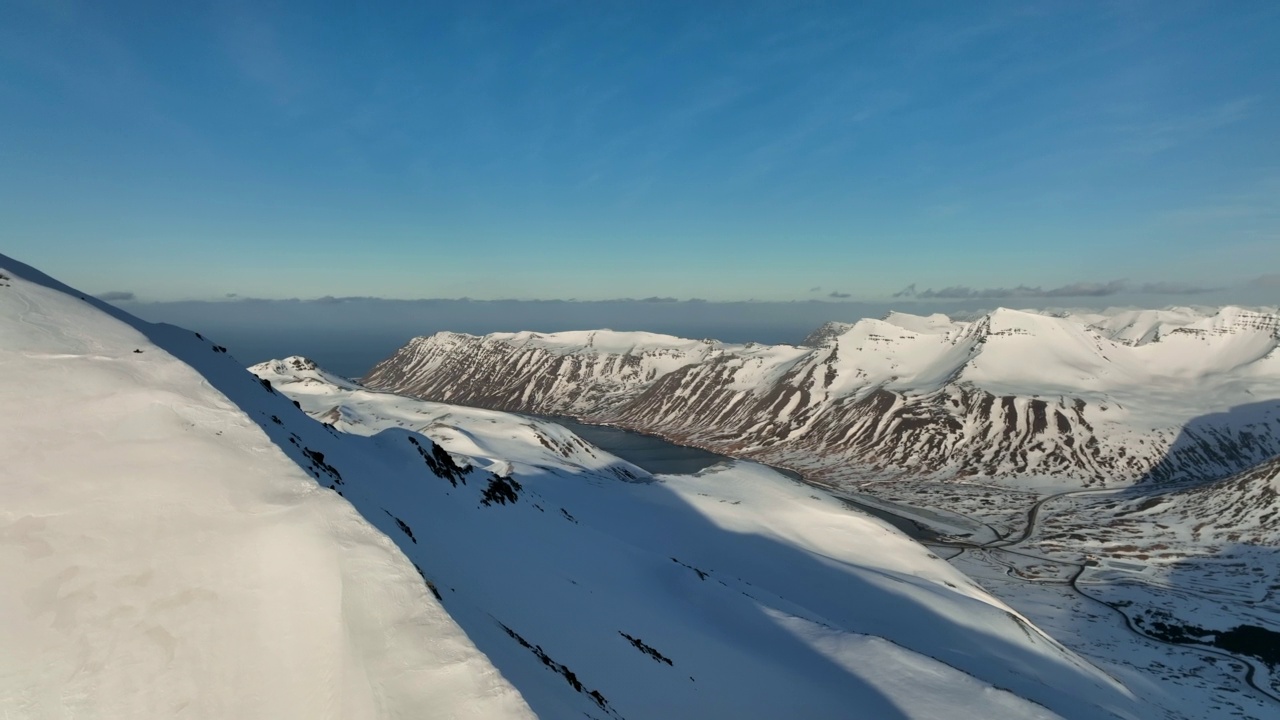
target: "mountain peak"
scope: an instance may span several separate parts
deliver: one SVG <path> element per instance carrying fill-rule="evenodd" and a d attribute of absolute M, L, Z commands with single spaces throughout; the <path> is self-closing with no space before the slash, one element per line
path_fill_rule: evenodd
<path fill-rule="evenodd" d="M 326 370 L 310 359 L 302 356 L 291 356 L 281 359 L 268 360 L 250 367 L 249 371 L 276 384 L 299 383 L 315 383 L 346 387 L 355 387 L 354 383 L 348 379 Z"/>
<path fill-rule="evenodd" d="M 958 324 L 945 314 L 939 313 L 923 316 L 895 311 L 891 311 L 882 319 L 888 323 L 921 334 L 944 334 L 955 330 Z"/>
<path fill-rule="evenodd" d="M 875 472 L 967 472 L 1072 475 L 1083 481 L 1133 482 L 1151 470 L 1181 426 L 1192 418 L 1280 394 L 1280 367 L 1274 362 L 1276 346 L 1268 314 L 1228 307 L 1210 312 L 1182 309 L 1053 314 L 999 307 L 971 321 L 898 313 L 854 323 L 828 322 L 809 335 L 802 347 L 704 345 L 665 336 L 650 346 L 644 336 L 627 334 L 626 361 L 586 342 L 591 332 L 579 333 L 579 343 L 512 342 L 516 334 L 496 335 L 459 345 L 407 348 L 381 363 L 369 379 L 372 386 L 427 398 L 518 411 L 570 415 L 623 424 L 784 463 L 797 454 L 828 458 L 818 463 L 833 473 L 851 474 L 863 462 Z M 1226 434 L 1230 448 L 1203 456 L 1225 458 L 1217 473 L 1239 470 L 1231 454 L 1252 458 L 1256 453 L 1235 448 L 1263 430 L 1251 424 Z"/>
<path fill-rule="evenodd" d="M 852 328 L 854 324 L 835 321 L 829 321 L 811 332 L 801 341 L 801 346 L 814 347 L 821 347 L 826 345 L 838 336 L 843 334 Z"/>

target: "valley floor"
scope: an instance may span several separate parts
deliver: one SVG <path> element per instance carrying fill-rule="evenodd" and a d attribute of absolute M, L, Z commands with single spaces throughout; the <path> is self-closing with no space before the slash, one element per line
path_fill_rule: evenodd
<path fill-rule="evenodd" d="M 876 497 L 884 507 L 937 532 L 939 539 L 922 541 L 975 581 L 1070 647 L 1108 671 L 1170 718 L 1272 718 L 1280 716 L 1280 676 L 1273 653 L 1280 639 L 1270 628 L 1280 627 L 1279 579 L 1280 549 L 1258 545 L 1233 545 L 1206 556 L 1203 548 L 1160 546 L 1162 558 L 1153 559 L 1139 533 L 1115 523 L 1106 503 L 1125 490 L 1093 490 L 1036 494 L 997 486 L 900 482 L 860 485 L 858 498 Z M 1247 651 L 1214 648 L 1215 637 L 1239 626 L 1256 628 L 1262 638 Z"/>
<path fill-rule="evenodd" d="M 1060 478 L 1013 488 L 991 483 L 889 481 L 852 483 L 812 481 L 792 470 L 774 468 L 785 475 L 830 493 L 856 510 L 876 516 L 917 540 L 1036 624 L 1128 686 L 1162 718 L 1199 720 L 1229 717 L 1263 720 L 1280 716 L 1280 674 L 1275 653 L 1280 647 L 1280 635 L 1264 628 L 1280 628 L 1280 575 L 1280 548 L 1248 543 L 1220 547 L 1194 542 L 1178 542 L 1142 523 L 1117 517 L 1116 503 L 1135 494 L 1132 488 L 1063 489 Z M 715 461 L 713 455 L 650 435 L 556 418 L 604 449 L 643 465 L 645 459 L 666 457 L 686 450 L 702 454 L 695 463 L 700 467 Z M 1251 642 L 1224 645 L 1214 637 L 1241 625 L 1259 632 Z"/>
<path fill-rule="evenodd" d="M 1116 519 L 1116 500 L 1134 494 L 1130 488 L 1063 490 L 1059 481 L 1048 482 L 1041 492 L 986 483 L 891 481 L 850 484 L 809 481 L 796 472 L 778 469 L 788 476 L 828 492 L 858 510 L 883 519 L 925 545 L 1042 628 L 1128 686 L 1163 717 L 1203 719 L 1233 717 L 1260 720 L 1280 716 L 1280 675 L 1265 647 L 1280 648 L 1280 638 L 1266 628 L 1280 627 L 1280 576 L 1280 549 L 1256 544 L 1238 544 L 1216 549 L 1199 542 L 1178 544 L 1140 524 Z M 565 420 L 567 425 L 606 450 L 639 463 L 690 449 L 655 436 Z M 1264 635 L 1249 649 L 1214 647 L 1214 634 L 1239 626 L 1255 627 Z M 714 454 L 699 458 L 700 467 L 715 460 Z M 1183 629 L 1206 631 L 1190 636 Z"/>

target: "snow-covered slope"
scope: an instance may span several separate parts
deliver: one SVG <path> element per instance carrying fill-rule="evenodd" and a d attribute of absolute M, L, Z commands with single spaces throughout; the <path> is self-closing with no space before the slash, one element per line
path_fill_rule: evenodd
<path fill-rule="evenodd" d="M 1214 546 L 1247 545 L 1280 547 L 1280 456 L 1230 477 L 1198 487 L 1147 497 L 1119 504 L 1114 512 L 1115 517 L 1144 523 L 1143 545 L 1161 544 L 1159 550 L 1150 553 L 1158 557 L 1166 554 L 1178 560 L 1177 551 L 1188 546 Z"/>
<path fill-rule="evenodd" d="M 491 413 L 458 412 L 365 391 L 298 360 L 266 367 L 304 406 L 364 433 L 348 433 L 305 416 L 273 384 L 236 368 L 225 350 L 186 330 L 144 324 L 0 256 L 0 355 L 5 413 L 0 435 L 0 560 L 2 564 L 0 710 L 10 716 L 209 717 L 519 717 L 671 718 L 676 717 L 1002 718 L 1143 716 L 1126 690 L 898 532 L 755 464 L 733 462 L 693 476 L 652 477 L 543 423 Z"/>
<path fill-rule="evenodd" d="M 0 540 L 0 716 L 8 718 L 98 717 L 303 718 L 442 717 L 471 718 L 532 717 L 525 703 L 429 592 L 404 554 L 337 495 L 322 488 L 249 417 L 265 406 L 299 424 L 311 421 L 252 380 L 224 351 L 184 330 L 140 323 L 0 255 Z"/>
<path fill-rule="evenodd" d="M 425 401 L 368 389 L 348 379 L 327 372 L 305 357 L 291 357 L 254 365 L 248 370 L 294 400 L 311 416 L 336 429 L 351 434 L 371 436 L 390 428 L 405 428 L 426 436 L 453 454 L 465 456 L 470 466 L 510 475 L 512 468 L 556 468 L 565 472 L 583 472 L 626 480 L 646 479 L 649 473 L 589 444 L 560 425 L 497 411 Z"/>
<path fill-rule="evenodd" d="M 465 387 L 439 387 L 437 400 L 462 402 L 481 396 L 506 407 L 527 409 L 553 402 L 564 412 L 578 415 L 602 411 L 617 406 L 649 385 L 656 379 L 688 365 L 699 363 L 718 354 L 721 346 L 710 341 L 696 341 L 646 333 L 620 333 L 606 330 L 547 334 L 529 333 L 497 333 L 485 337 L 484 362 L 470 367 L 465 374 Z M 459 358 L 472 355 L 478 339 L 466 334 L 441 332 L 427 340 L 421 337 L 397 353 L 395 362 L 383 362 L 376 374 L 378 386 L 392 387 L 411 383 L 416 379 L 446 372 L 462 379 Z"/>
<path fill-rule="evenodd" d="M 949 478 L 1055 478 L 1066 486 L 1224 476 L 1280 454 L 1280 314 L 1228 307 L 1206 313 L 1187 309 L 1062 316 L 1001 308 L 971 322 L 893 313 L 884 319 L 824 325 L 800 347 L 743 345 L 615 333 L 601 346 L 587 342 L 593 333 L 463 335 L 450 333 L 415 339 L 370 370 L 365 385 L 420 397 L 509 410 L 570 415 L 657 433 L 687 443 L 801 469 L 815 478 L 835 482 L 894 476 Z"/>
<path fill-rule="evenodd" d="M 517 500 L 500 508 L 475 508 L 477 469 L 434 488 L 463 503 L 441 516 L 440 497 L 395 511 L 416 536 L 408 552 L 441 544 L 495 545 L 501 550 L 476 559 L 487 571 L 483 578 L 427 551 L 428 574 L 457 615 L 497 619 L 542 652 L 608 701 L 597 709 L 623 717 L 962 717 L 1039 716 L 1047 711 L 993 689 L 1006 687 L 1066 715 L 1129 712 L 1119 691 L 949 567 L 887 527 L 749 462 L 717 466 L 695 476 L 655 476 L 588 445 L 553 423 L 491 411 L 426 402 L 321 379 L 327 376 L 306 358 L 287 358 L 251 368 L 315 417 L 334 422 L 335 428 L 379 439 L 410 430 L 432 438 L 462 465 L 498 473 L 513 480 Z M 1087 697 L 1108 696 L 1108 710 L 1075 708 L 1062 690 L 1079 682 Z M 1029 683 L 1024 671 L 1007 672 L 1014 657 L 1040 679 Z M 536 696 L 500 661 L 528 699 Z M 361 507 L 350 482 L 342 491 Z M 1024 645 L 1044 648 L 1024 657 Z"/>

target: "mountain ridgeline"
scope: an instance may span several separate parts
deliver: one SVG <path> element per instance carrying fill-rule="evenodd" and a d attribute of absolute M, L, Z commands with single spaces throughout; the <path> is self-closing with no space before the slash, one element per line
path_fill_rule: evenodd
<path fill-rule="evenodd" d="M 1127 687 L 1058 642 L 923 547 L 884 525 L 754 463 L 726 463 L 700 474 L 655 477 L 546 421 L 371 392 L 298 357 L 260 364 L 248 374 L 225 348 L 190 330 L 144 322 L 0 254 L 0 361 L 10 382 L 0 384 L 0 487 L 7 502 L 0 526 L 6 581 L 0 585 L 0 717 L 379 718 L 867 718 L 1004 720 L 1154 717 Z"/>
<path fill-rule="evenodd" d="M 450 332 L 416 338 L 373 368 L 362 381 L 368 386 L 423 398 L 512 411 L 568 415 L 662 435 L 677 441 L 797 469 L 833 483 L 900 477 L 938 479 L 1050 477 L 1085 486 L 1218 478 L 1244 470 L 1280 453 L 1280 314 L 1229 307 L 1208 312 L 1186 308 L 1062 315 L 999 309 L 970 322 L 894 313 L 885 318 L 826 324 L 799 346 L 737 345 L 632 332 L 501 333 L 478 337 Z"/>

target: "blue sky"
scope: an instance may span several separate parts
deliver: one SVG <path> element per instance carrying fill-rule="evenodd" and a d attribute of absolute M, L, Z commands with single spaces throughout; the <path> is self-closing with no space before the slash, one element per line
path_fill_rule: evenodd
<path fill-rule="evenodd" d="M 903 287 L 993 297 L 1022 285 L 1024 300 L 1127 293 L 1150 305 L 1167 305 L 1205 288 L 1280 294 L 1280 2 L 635 2 L 485 3 L 99 2 L 0 0 L 0 242 L 4 251 L 91 292 L 113 291 L 151 300 L 341 296 L 584 299 L 661 296 L 722 300 L 889 299 Z"/>

